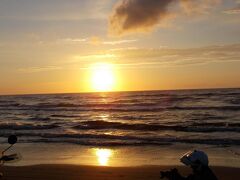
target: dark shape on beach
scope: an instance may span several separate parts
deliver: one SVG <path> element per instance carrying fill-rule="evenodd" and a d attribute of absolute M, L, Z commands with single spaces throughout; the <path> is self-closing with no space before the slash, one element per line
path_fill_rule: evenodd
<path fill-rule="evenodd" d="M 196 150 L 188 152 L 181 157 L 180 161 L 184 164 L 191 167 L 193 171 L 193 173 L 186 177 L 181 176 L 176 168 L 172 169 L 169 171 L 164 171 L 160 172 L 161 176 L 160 179 L 166 178 L 170 180 L 217 180 L 217 178 L 209 167 L 208 164 L 208 158 L 207 154 L 202 151 Z"/>
<path fill-rule="evenodd" d="M 9 150 L 17 141 L 17 136 L 13 135 L 12 135 L 8 137 L 8 143 L 11 145 L 8 147 L 1 153 L 3 155 L 0 158 L 0 166 L 3 166 L 5 162 L 11 162 L 20 160 L 20 158 L 21 156 L 17 154 L 15 154 L 5 155 L 5 152 Z M 0 179 L 3 175 L 3 173 L 0 173 Z"/>
<path fill-rule="evenodd" d="M 9 135 L 8 142 L 8 143 L 12 145 L 16 143 L 17 141 L 17 136 L 13 135 L 11 135 L 10 137 Z"/>
<path fill-rule="evenodd" d="M 2 155 L 4 155 L 4 153 L 12 147 L 17 141 L 17 136 L 13 135 L 11 135 L 10 137 L 9 135 L 8 142 L 10 145 L 10 146 L 3 151 L 2 150 Z"/>

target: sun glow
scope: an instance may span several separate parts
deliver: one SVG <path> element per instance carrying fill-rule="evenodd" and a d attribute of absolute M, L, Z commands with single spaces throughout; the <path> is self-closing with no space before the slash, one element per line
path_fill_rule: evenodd
<path fill-rule="evenodd" d="M 112 155 L 112 151 L 109 149 L 96 149 L 96 153 L 98 160 L 99 165 L 103 166 L 107 166 L 108 164 L 109 159 Z"/>
<path fill-rule="evenodd" d="M 92 69 L 92 87 L 94 91 L 109 91 L 113 90 L 114 85 L 115 81 L 115 79 L 113 71 L 113 66 L 112 64 L 102 63 L 100 64 L 95 64 Z"/>

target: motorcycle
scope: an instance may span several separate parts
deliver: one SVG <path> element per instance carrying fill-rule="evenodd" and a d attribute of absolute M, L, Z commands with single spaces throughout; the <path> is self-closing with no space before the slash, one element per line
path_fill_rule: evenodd
<path fill-rule="evenodd" d="M 20 160 L 21 158 L 20 154 L 15 153 L 13 154 L 5 155 L 6 152 L 13 147 L 14 144 L 17 143 L 17 136 L 13 135 L 12 135 L 8 137 L 8 142 L 10 145 L 10 146 L 3 150 L 1 154 L 0 161 L 0 167 L 3 167 L 5 163 L 10 163 L 15 162 Z M 0 178 L 3 177 L 3 173 L 0 173 Z"/>

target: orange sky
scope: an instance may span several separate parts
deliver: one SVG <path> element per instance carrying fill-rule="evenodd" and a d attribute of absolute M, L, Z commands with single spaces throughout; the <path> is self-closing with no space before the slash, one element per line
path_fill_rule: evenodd
<path fill-rule="evenodd" d="M 0 2 L 0 94 L 22 94 L 83 92 L 107 90 L 114 91 L 154 90 L 171 89 L 217 88 L 240 87 L 240 36 L 239 1 L 235 0 L 181 1 L 183 0 L 165 1 L 153 0 L 149 1 L 133 0 L 131 4 L 128 0 L 92 0 L 74 1 L 55 0 L 49 1 L 23 0 L 19 1 L 9 0 Z M 111 65 L 111 69 L 92 68 L 98 64 Z"/>

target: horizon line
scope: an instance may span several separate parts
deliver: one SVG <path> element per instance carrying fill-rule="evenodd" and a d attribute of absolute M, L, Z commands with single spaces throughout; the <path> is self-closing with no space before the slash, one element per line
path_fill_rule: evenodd
<path fill-rule="evenodd" d="M 132 90 L 126 91 L 122 90 L 118 91 L 99 91 L 93 92 L 95 91 L 77 92 L 68 92 L 46 93 L 30 93 L 8 94 L 0 94 L 0 96 L 19 96 L 36 95 L 53 95 L 70 94 L 87 94 L 104 93 L 119 93 L 130 92 L 128 93 L 135 92 L 142 92 L 165 91 L 180 91 L 197 90 L 207 90 L 228 89 L 240 89 L 240 87 L 219 87 L 217 88 L 188 88 L 170 89 L 161 89 L 143 90 Z"/>

